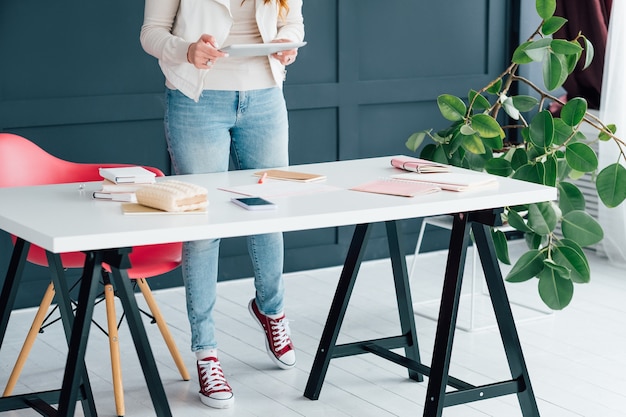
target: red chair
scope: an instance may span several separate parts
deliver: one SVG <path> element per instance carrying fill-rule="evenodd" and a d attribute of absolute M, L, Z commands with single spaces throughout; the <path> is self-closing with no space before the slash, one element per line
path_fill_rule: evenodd
<path fill-rule="evenodd" d="M 99 167 L 127 166 L 125 164 L 98 164 L 70 162 L 53 156 L 32 142 L 20 136 L 6 133 L 0 133 L 0 187 L 8 187 L 64 183 L 100 181 Z M 134 247 L 129 256 L 131 267 L 127 272 L 130 278 L 135 281 L 141 291 L 179 371 L 183 380 L 189 380 L 190 376 L 159 308 L 145 279 L 163 274 L 176 269 L 181 263 L 182 243 L 172 243 Z M 123 416 L 125 411 L 118 340 L 117 323 L 114 301 L 114 291 L 111 283 L 105 282 L 104 291 L 112 367 L 112 375 L 117 415 Z M 46 291 L 2 396 L 10 396 L 54 298 L 54 288 L 52 282 Z M 72 252 L 59 255 L 64 268 L 80 268 L 84 267 L 85 255 L 81 252 Z M 33 264 L 47 267 L 48 263 L 45 250 L 35 245 L 31 245 L 26 259 Z M 145 167 L 159 176 L 163 176 L 162 172 L 155 168 Z M 103 265 L 106 271 L 108 265 Z"/>

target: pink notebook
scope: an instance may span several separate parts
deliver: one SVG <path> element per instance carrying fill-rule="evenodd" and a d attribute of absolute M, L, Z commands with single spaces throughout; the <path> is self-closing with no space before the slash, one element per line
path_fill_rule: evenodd
<path fill-rule="evenodd" d="M 440 187 L 434 184 L 423 183 L 414 181 L 408 181 L 393 179 L 380 179 L 350 188 L 351 190 L 374 193 L 400 196 L 407 197 L 412 197 L 419 195 L 428 194 L 441 191 Z"/>
<path fill-rule="evenodd" d="M 401 157 L 392 158 L 391 165 L 397 168 L 407 171 L 422 173 L 445 172 L 449 172 L 449 167 L 445 165 L 419 158 L 415 158 L 403 156 Z"/>

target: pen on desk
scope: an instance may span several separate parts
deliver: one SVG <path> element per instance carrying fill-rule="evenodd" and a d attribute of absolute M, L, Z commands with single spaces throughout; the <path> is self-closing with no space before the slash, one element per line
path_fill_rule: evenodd
<path fill-rule="evenodd" d="M 267 176 L 267 172 L 264 172 L 261 176 L 258 181 L 258 184 L 263 184 L 264 181 Z"/>

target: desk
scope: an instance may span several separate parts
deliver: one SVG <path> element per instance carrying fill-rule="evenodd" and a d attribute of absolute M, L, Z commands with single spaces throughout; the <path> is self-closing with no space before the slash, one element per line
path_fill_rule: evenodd
<path fill-rule="evenodd" d="M 217 189 L 255 183 L 251 171 L 181 176 L 176 178 L 206 187 L 209 191 L 209 214 L 203 215 L 123 216 L 118 203 L 91 200 L 90 193 L 100 184 L 90 183 L 82 190 L 75 184 L 9 188 L 0 189 L 0 229 L 19 237 L 0 296 L 0 344 L 4 337 L 17 290 L 29 242 L 46 248 L 53 266 L 57 254 L 70 251 L 84 251 L 88 254 L 79 295 L 79 307 L 74 316 L 63 308 L 68 337 L 69 351 L 61 390 L 0 398 L 0 412 L 10 409 L 32 407 L 46 415 L 72 416 L 79 399 L 87 416 L 96 416 L 84 359 L 100 263 L 104 260 L 112 266 L 113 281 L 119 293 L 157 415 L 167 417 L 171 414 L 126 272 L 128 247 L 141 245 L 353 225 L 357 225 L 304 395 L 312 400 L 318 398 L 331 359 L 348 355 L 368 353 L 376 354 L 408 368 L 410 378 L 419 381 L 427 374 L 429 378 L 425 416 L 439 416 L 445 406 L 517 392 L 524 416 L 539 415 L 487 226 L 496 223 L 501 207 L 556 199 L 556 189 L 500 177 L 499 188 L 462 193 L 443 192 L 411 198 L 398 197 L 350 191 L 350 187 L 391 175 L 390 157 L 384 157 L 296 166 L 293 170 L 325 174 L 328 184 L 338 187 L 338 191 L 275 198 L 279 208 L 271 211 L 253 212 L 238 208 L 229 201 L 232 194 Z M 464 262 L 470 228 L 472 228 L 491 292 L 513 379 L 487 387 L 477 387 L 449 376 L 448 371 Z M 454 221 L 432 363 L 430 367 L 420 363 L 415 326 L 405 264 L 396 222 L 403 219 L 426 217 L 441 214 L 454 214 Z M 336 341 L 372 224 L 385 221 L 389 244 L 403 335 L 380 340 L 337 346 Z M 61 271 L 55 278 L 64 305 L 64 292 Z M 406 356 L 397 355 L 388 349 L 405 347 Z M 455 387 L 457 391 L 446 394 L 447 385 Z M 49 403 L 58 404 L 58 412 L 52 409 Z"/>

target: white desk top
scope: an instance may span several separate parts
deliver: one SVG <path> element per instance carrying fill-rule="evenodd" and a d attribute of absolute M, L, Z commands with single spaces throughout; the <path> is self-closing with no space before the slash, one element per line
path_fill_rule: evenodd
<path fill-rule="evenodd" d="M 230 198 L 236 195 L 217 188 L 253 184 L 258 180 L 251 174 L 257 170 L 211 174 L 180 176 L 175 178 L 207 187 L 209 194 L 209 214 L 197 215 L 123 215 L 119 203 L 92 199 L 92 192 L 100 188 L 100 182 L 87 183 L 82 192 L 77 184 L 66 184 L 28 187 L 0 188 L 0 228 L 55 253 L 133 246 L 160 243 L 241 236 L 272 232 L 314 229 L 480 210 L 557 199 L 556 188 L 505 178 L 498 177 L 499 187 L 467 192 L 446 191 L 410 198 L 350 191 L 350 187 L 402 172 L 390 166 L 390 157 L 385 157 L 295 166 L 286 169 L 327 175 L 326 184 L 338 187 L 336 191 L 270 198 L 279 205 L 276 210 L 262 211 L 248 211 L 231 203 Z"/>

